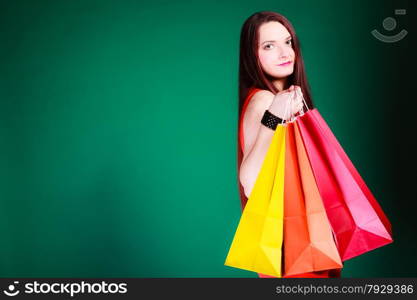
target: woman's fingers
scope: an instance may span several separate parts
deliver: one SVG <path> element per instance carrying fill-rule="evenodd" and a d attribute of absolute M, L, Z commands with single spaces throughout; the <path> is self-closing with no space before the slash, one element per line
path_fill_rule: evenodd
<path fill-rule="evenodd" d="M 287 99 L 287 105 L 289 106 L 286 111 L 286 117 L 289 118 L 302 110 L 304 105 L 302 96 L 302 92 L 300 87 L 295 85 L 291 85 L 286 91 L 288 96 Z"/>
<path fill-rule="evenodd" d="M 292 113 L 295 114 L 300 111 L 301 111 L 304 105 L 302 98 L 299 94 L 295 96 L 297 97 L 293 97 L 292 100 L 292 106 L 291 104 L 292 109 Z"/>
<path fill-rule="evenodd" d="M 297 111 L 301 111 L 302 110 L 304 105 L 303 104 L 302 102 L 301 105 L 300 103 L 297 109 Z"/>
<path fill-rule="evenodd" d="M 299 92 L 297 92 L 294 90 L 293 92 L 292 90 L 290 97 L 291 97 L 291 101 L 296 104 L 301 103 L 303 102 Z"/>
<path fill-rule="evenodd" d="M 302 105 L 295 107 L 292 112 L 294 114 L 295 114 L 301 111 L 303 107 Z"/>

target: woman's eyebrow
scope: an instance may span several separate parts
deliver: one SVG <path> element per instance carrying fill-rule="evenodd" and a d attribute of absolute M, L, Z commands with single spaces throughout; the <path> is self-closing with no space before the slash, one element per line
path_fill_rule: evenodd
<path fill-rule="evenodd" d="M 265 41 L 261 43 L 263 44 L 269 42 L 277 42 L 274 40 L 268 40 L 270 41 Z M 284 39 L 286 40 L 291 39 L 291 36 L 289 36 Z"/>

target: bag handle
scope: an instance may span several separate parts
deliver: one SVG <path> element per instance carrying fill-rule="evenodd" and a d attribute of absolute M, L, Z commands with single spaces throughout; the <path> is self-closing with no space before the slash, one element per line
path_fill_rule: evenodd
<path fill-rule="evenodd" d="M 300 91 L 301 94 L 300 95 L 302 99 L 304 104 L 301 110 L 301 114 L 300 114 L 297 116 L 296 115 L 292 115 L 290 122 L 292 122 L 299 116 L 305 115 L 303 114 L 305 113 L 304 109 L 304 105 L 307 109 L 308 112 L 311 109 L 308 106 L 302 93 L 302 91 Z M 296 89 L 295 92 L 295 94 L 293 98 L 292 97 L 292 101 L 295 100 L 296 95 L 298 95 L 298 89 Z"/>

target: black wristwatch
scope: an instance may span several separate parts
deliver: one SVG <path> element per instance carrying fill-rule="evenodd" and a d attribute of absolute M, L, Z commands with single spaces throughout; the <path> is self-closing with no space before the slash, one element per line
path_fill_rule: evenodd
<path fill-rule="evenodd" d="M 265 110 L 265 112 L 262 118 L 261 123 L 265 126 L 273 130 L 275 130 L 278 124 L 283 122 L 281 121 L 284 121 L 280 118 L 276 116 L 267 110 Z"/>

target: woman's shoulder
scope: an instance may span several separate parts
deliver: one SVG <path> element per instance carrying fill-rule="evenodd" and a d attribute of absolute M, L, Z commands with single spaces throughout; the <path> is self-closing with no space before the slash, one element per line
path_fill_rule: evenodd
<path fill-rule="evenodd" d="M 268 90 L 258 89 L 254 91 L 252 89 L 248 97 L 246 107 L 245 109 L 244 107 L 243 118 L 244 127 L 248 127 L 252 124 L 257 122 L 259 118 L 261 118 L 265 111 L 269 108 L 272 103 L 274 98 L 274 94 Z"/>
<path fill-rule="evenodd" d="M 256 89 L 255 90 L 251 89 L 249 92 L 247 101 L 246 106 L 242 115 L 240 131 L 241 148 L 245 157 L 246 153 L 246 149 L 250 149 L 256 137 L 257 131 L 257 126 L 254 126 L 259 123 L 266 109 L 268 109 L 272 102 L 274 98 L 274 94 L 268 90 Z"/>
<path fill-rule="evenodd" d="M 248 100 L 248 105 L 247 109 L 250 110 L 256 109 L 255 110 L 263 109 L 270 106 L 273 100 L 274 96 L 274 94 L 270 91 L 257 88 L 252 88 L 250 92 L 249 93 L 248 97 L 250 97 Z"/>

